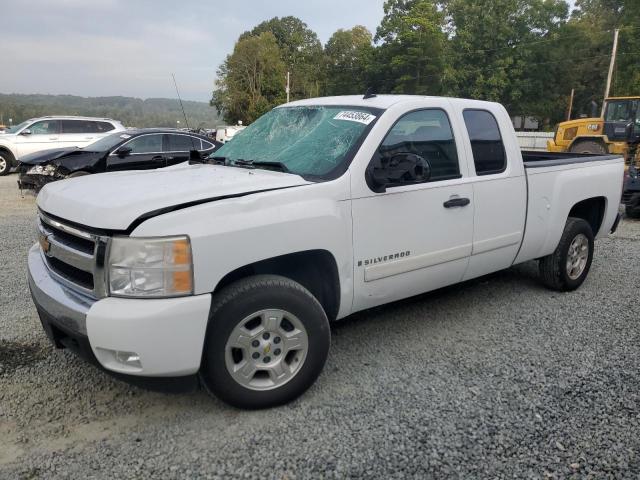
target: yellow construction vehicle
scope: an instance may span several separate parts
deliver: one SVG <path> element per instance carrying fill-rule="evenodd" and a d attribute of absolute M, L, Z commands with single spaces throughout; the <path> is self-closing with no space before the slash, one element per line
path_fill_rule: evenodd
<path fill-rule="evenodd" d="M 547 142 L 547 149 L 551 152 L 565 152 L 595 154 L 624 154 L 627 165 L 634 165 L 640 168 L 640 150 L 637 146 L 640 142 L 640 97 L 610 97 L 605 100 L 604 116 L 599 118 L 582 118 L 570 120 L 558 124 L 553 139 Z"/>

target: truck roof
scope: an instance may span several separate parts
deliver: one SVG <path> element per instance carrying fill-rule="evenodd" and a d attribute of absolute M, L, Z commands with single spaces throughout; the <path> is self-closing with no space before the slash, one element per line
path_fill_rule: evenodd
<path fill-rule="evenodd" d="M 442 97 L 415 95 L 378 95 L 364 100 L 362 95 L 347 95 L 343 96 L 321 97 L 294 101 L 280 106 L 308 106 L 312 105 L 341 106 L 353 106 L 370 107 L 383 109 L 387 109 L 393 105 L 405 101 L 414 100 L 418 98 L 433 98 L 446 99 L 455 102 L 472 102 L 478 104 L 495 104 L 495 102 L 490 102 L 449 97 Z"/>

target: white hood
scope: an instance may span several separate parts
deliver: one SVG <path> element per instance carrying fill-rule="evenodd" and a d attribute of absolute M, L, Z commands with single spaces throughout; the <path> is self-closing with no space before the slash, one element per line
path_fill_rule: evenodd
<path fill-rule="evenodd" d="M 43 188 L 37 198 L 38 207 L 45 212 L 82 225 L 106 230 L 125 230 L 139 217 L 150 212 L 192 202 L 265 190 L 309 184 L 301 176 L 266 170 L 184 163 L 176 166 L 157 170 L 117 172 L 87 176 L 50 183 Z"/>

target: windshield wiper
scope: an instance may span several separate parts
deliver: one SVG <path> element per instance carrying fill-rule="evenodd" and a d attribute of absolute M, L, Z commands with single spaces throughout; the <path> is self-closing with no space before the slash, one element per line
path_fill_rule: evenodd
<path fill-rule="evenodd" d="M 238 159 L 231 164 L 234 166 L 249 168 L 262 168 L 270 170 L 274 170 L 279 171 L 285 173 L 292 173 L 285 164 L 281 162 L 273 161 L 258 161 Z"/>

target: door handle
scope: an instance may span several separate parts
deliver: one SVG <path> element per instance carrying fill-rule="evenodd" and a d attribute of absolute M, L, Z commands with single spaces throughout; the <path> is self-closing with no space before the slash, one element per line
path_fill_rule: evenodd
<path fill-rule="evenodd" d="M 153 161 L 157 162 L 164 161 L 164 157 L 162 156 L 154 156 L 153 158 L 152 156 L 152 161 Z"/>
<path fill-rule="evenodd" d="M 452 198 L 442 204 L 446 208 L 464 207 L 470 204 L 470 199 L 466 198 L 465 198 L 455 197 L 457 198 Z"/>
<path fill-rule="evenodd" d="M 58 140 L 58 137 L 49 137 L 49 140 Z"/>

